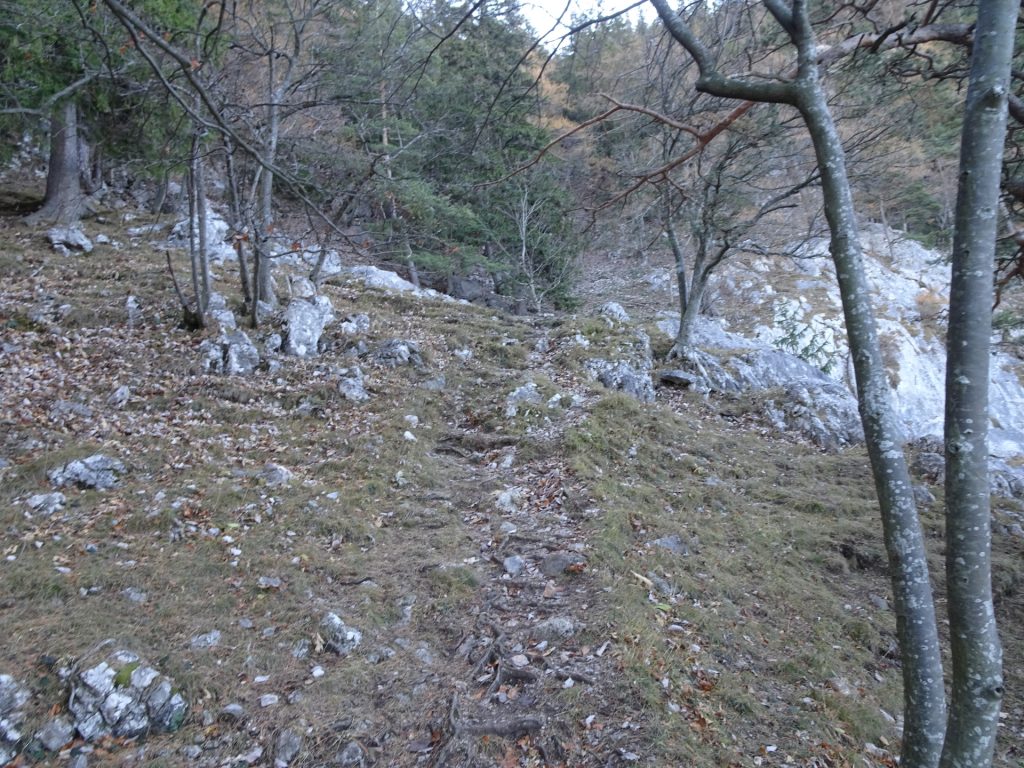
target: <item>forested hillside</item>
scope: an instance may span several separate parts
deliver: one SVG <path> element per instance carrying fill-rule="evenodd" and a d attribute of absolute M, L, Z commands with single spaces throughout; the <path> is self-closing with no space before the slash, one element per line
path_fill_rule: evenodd
<path fill-rule="evenodd" d="M 0 764 L 268 766 L 1019 766 L 1024 758 L 1024 527 L 1024 303 L 1023 50 L 1015 50 L 1019 9 L 1006 0 L 829 4 L 782 0 L 638 4 L 630 11 L 565 12 L 550 29 L 533 29 L 517 0 L 467 2 L 10 0 L 0 3 L 0 497 L 4 558 L 0 565 Z"/>

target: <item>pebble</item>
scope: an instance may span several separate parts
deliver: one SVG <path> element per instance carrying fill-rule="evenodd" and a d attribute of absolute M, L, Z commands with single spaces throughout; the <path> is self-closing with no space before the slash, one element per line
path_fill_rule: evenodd
<path fill-rule="evenodd" d="M 302 739 L 300 735 L 291 729 L 284 729 L 279 733 L 275 743 L 274 751 L 275 757 L 274 768 L 284 768 L 294 761 L 301 749 Z"/>
<path fill-rule="evenodd" d="M 526 566 L 526 562 L 524 558 L 519 555 L 513 555 L 506 557 L 503 561 L 503 565 L 505 572 L 514 577 L 522 573 Z"/>
<path fill-rule="evenodd" d="M 535 636 L 552 641 L 570 637 L 575 634 L 578 630 L 574 622 L 569 617 L 555 616 L 541 622 L 535 626 L 533 631 Z"/>
<path fill-rule="evenodd" d="M 194 636 L 191 640 L 191 647 L 195 649 L 208 648 L 214 647 L 218 645 L 221 639 L 221 632 L 218 630 L 211 630 L 210 632 Z"/>
<path fill-rule="evenodd" d="M 280 702 L 280 697 L 275 694 L 265 694 L 259 697 L 259 703 L 262 708 L 266 708 L 275 706 Z"/>
<path fill-rule="evenodd" d="M 245 708 L 239 703 L 235 702 L 227 705 L 222 708 L 219 713 L 221 718 L 227 720 L 240 720 L 244 718 L 246 714 Z"/>
<path fill-rule="evenodd" d="M 551 554 L 544 558 L 539 567 L 542 573 L 548 577 L 554 577 L 566 572 L 573 567 L 585 564 L 585 558 L 575 552 L 559 551 Z"/>

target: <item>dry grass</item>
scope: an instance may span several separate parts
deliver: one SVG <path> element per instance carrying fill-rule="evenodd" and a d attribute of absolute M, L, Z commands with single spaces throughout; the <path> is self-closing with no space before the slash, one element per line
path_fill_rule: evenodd
<path fill-rule="evenodd" d="M 562 610 L 575 613 L 587 630 L 559 651 L 590 660 L 601 673 L 594 686 L 547 684 L 536 693 L 555 741 L 570 746 L 565 764 L 604 765 L 625 745 L 642 752 L 641 764 L 707 766 L 765 764 L 860 765 L 866 742 L 895 749 L 896 731 L 882 713 L 899 709 L 899 665 L 893 654 L 893 617 L 869 598 L 889 593 L 867 462 L 859 450 L 836 455 L 764 435 L 755 406 L 663 392 L 655 407 L 599 392 L 580 370 L 583 358 L 609 356 L 632 343 L 632 335 L 589 318 L 518 320 L 471 307 L 393 296 L 342 283 L 325 287 L 338 313 L 368 312 L 372 322 L 367 344 L 405 337 L 421 344 L 426 369 L 365 367 L 373 400 L 354 405 L 337 394 L 330 369 L 352 364 L 343 356 L 287 361 L 278 373 L 228 379 L 197 372 L 199 334 L 182 331 L 158 250 L 129 240 L 117 222 L 94 226 L 127 247 L 62 258 L 45 248 L 38 234 L 8 223 L 0 232 L 2 340 L 19 348 L 6 356 L 0 394 L 0 455 L 12 462 L 0 472 L 0 520 L 5 558 L 0 564 L 0 620 L 6 633 L 0 668 L 48 691 L 40 656 L 74 659 L 111 636 L 172 674 L 194 706 L 185 732 L 136 745 L 111 745 L 89 765 L 117 764 L 144 747 L 144 765 L 183 765 L 177 746 L 198 740 L 225 758 L 292 726 L 306 734 L 300 765 L 321 765 L 354 739 L 378 765 L 414 765 L 407 743 L 444 725 L 454 690 L 479 694 L 470 663 L 453 650 L 490 621 L 529 623 L 495 606 L 520 604 L 487 555 L 500 534 L 491 495 L 517 478 L 525 487 L 542 472 L 561 471 L 560 517 L 536 512 L 537 536 L 557 540 L 564 528 L 584 532 L 589 560 L 587 572 L 560 583 Z M 1021 540 L 996 537 L 996 579 L 1007 654 L 1007 734 L 1022 732 Z M 120 458 L 129 468 L 114 491 L 66 490 L 68 506 L 51 518 L 25 518 L 25 497 L 49 490 L 47 470 L 98 451 Z M 364 633 L 360 652 L 342 659 L 318 649 L 319 618 L 329 610 Z M 469 458 L 445 449 L 449 436 L 466 432 L 516 448 L 516 466 L 503 474 L 501 450 L 480 448 Z M 476 745 L 476 764 L 497 764 L 515 750 L 521 765 L 540 764 L 536 748 L 485 738 Z M 504 415 L 507 392 L 532 379 L 546 401 L 511 420 Z M 87 403 L 95 416 L 55 421 L 49 411 L 59 399 Z M 28 318 L 45 297 L 72 307 L 62 320 L 40 323 Z M 941 587 L 941 503 L 925 513 Z M 268 487 L 258 474 L 268 461 L 295 473 L 288 486 Z M 243 727 L 212 719 L 224 704 L 242 702 L 250 715 Z M 137 295 L 145 313 L 141 327 L 127 327 L 123 301 Z M 105 397 L 122 382 L 134 393 L 122 411 L 106 408 Z M 674 555 L 652 541 L 675 533 L 689 544 L 689 556 Z M 216 628 L 223 636 L 215 648 L 193 649 L 190 639 Z M 1014 765 L 1016 742 L 1001 742 L 1000 765 Z M 225 266 L 216 287 L 233 297 L 233 272 Z M 416 442 L 406 440 L 407 414 L 417 416 Z M 258 697 L 278 693 L 282 704 L 261 709 Z M 39 699 L 33 718 L 58 701 Z M 578 332 L 592 344 L 585 350 L 571 343 Z M 467 364 L 452 355 L 463 348 L 474 354 Z M 535 352 L 540 338 L 548 338 L 552 352 Z M 583 406 L 570 406 L 569 393 L 583 395 Z M 422 387 L 441 376 L 441 392 Z"/>

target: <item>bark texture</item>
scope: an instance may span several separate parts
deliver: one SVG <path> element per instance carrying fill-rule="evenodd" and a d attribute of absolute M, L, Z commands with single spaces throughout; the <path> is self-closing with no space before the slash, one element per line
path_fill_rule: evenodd
<path fill-rule="evenodd" d="M 996 627 L 991 588 L 991 518 L 988 467 L 988 390 L 993 272 L 1012 51 L 1019 3 L 1014 0 L 981 0 L 979 8 L 961 139 L 961 168 L 953 255 L 947 351 L 945 434 L 947 530 L 946 564 L 952 658 L 952 693 L 950 714 L 941 764 L 944 768 L 978 768 L 992 763 L 1003 686 L 1001 646 Z"/>
<path fill-rule="evenodd" d="M 78 221 L 84 209 L 85 200 L 81 185 L 81 166 L 79 150 L 77 107 L 73 100 L 68 99 L 55 105 L 51 112 L 50 145 L 45 197 L 42 207 L 27 218 L 30 223 L 53 223 L 67 226 Z"/>

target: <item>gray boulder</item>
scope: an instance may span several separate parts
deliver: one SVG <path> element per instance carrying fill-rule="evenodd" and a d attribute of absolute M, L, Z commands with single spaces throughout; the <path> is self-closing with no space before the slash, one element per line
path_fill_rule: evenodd
<path fill-rule="evenodd" d="M 345 335 L 351 335 L 364 334 L 368 332 L 370 327 L 371 322 L 369 316 L 363 313 L 350 315 L 338 326 L 338 330 Z"/>
<path fill-rule="evenodd" d="M 261 354 L 244 331 L 224 329 L 216 340 L 206 340 L 199 345 L 202 356 L 202 364 L 204 371 L 211 373 L 223 373 L 229 375 L 246 375 L 252 373 L 259 364 Z"/>
<path fill-rule="evenodd" d="M 47 238 L 54 248 L 63 248 L 88 253 L 92 251 L 94 246 L 91 240 L 76 226 L 71 226 L 67 227 L 57 227 L 50 229 L 47 233 Z"/>
<path fill-rule="evenodd" d="M 125 466 L 119 461 L 100 454 L 96 454 L 84 459 L 72 461 L 48 473 L 49 478 L 54 487 L 76 486 L 80 488 L 94 488 L 100 490 L 104 490 L 115 487 L 118 481 L 117 474 L 125 472 Z"/>
<path fill-rule="evenodd" d="M 321 621 L 320 625 L 326 647 L 335 653 L 342 656 L 348 655 L 358 647 L 362 639 L 361 633 L 356 629 L 345 624 L 341 618 L 333 613 L 327 613 Z"/>
<path fill-rule="evenodd" d="M 319 341 L 326 326 L 334 320 L 333 307 L 329 298 L 322 296 L 315 296 L 309 299 L 299 298 L 291 300 L 284 313 L 286 331 L 282 349 L 285 354 L 303 357 L 312 357 L 318 354 Z"/>
<path fill-rule="evenodd" d="M 66 502 L 66 498 L 63 493 L 57 492 L 43 494 L 37 494 L 28 498 L 25 503 L 34 513 L 48 517 L 61 510 Z"/>
<path fill-rule="evenodd" d="M 505 417 L 512 418 L 516 416 L 520 406 L 539 405 L 542 403 L 542 398 L 536 384 L 531 381 L 517 388 L 507 395 L 506 400 Z"/>
<path fill-rule="evenodd" d="M 272 462 L 267 462 L 259 474 L 260 478 L 270 487 L 274 487 L 282 485 L 286 485 L 291 481 L 293 474 L 290 470 L 283 466 Z"/>
<path fill-rule="evenodd" d="M 844 386 L 801 358 L 778 349 L 746 344 L 715 356 L 694 346 L 677 362 L 678 368 L 660 373 L 661 382 L 688 387 L 694 391 L 728 393 L 781 391 L 780 395 L 767 399 L 766 414 L 778 429 L 800 433 L 822 448 L 833 449 L 863 442 L 863 435 L 857 400 Z"/>
<path fill-rule="evenodd" d="M 411 365 L 416 368 L 422 368 L 423 362 L 419 347 L 417 343 L 409 340 L 393 339 L 382 344 L 370 353 L 370 360 L 386 367 L 398 367 L 404 365 Z"/>
<path fill-rule="evenodd" d="M 626 361 L 611 361 L 603 359 L 591 359 L 585 362 L 585 366 L 589 373 L 607 388 L 621 391 L 643 402 L 654 402 L 655 394 L 650 372 L 650 366 L 642 363 L 633 363 Z"/>
<path fill-rule="evenodd" d="M 346 399 L 355 402 L 362 402 L 369 399 L 370 395 L 365 388 L 365 380 L 362 371 L 357 365 L 349 369 L 342 369 L 338 383 L 338 389 L 341 395 Z"/>
<path fill-rule="evenodd" d="M 287 728 L 279 732 L 275 742 L 274 751 L 274 764 L 275 768 L 287 768 L 296 758 L 301 750 L 302 744 L 302 736 L 293 729 Z"/>
<path fill-rule="evenodd" d="M 117 650 L 105 656 L 89 658 L 80 663 L 72 675 L 68 709 L 74 719 L 74 727 L 83 739 L 90 741 L 109 736 L 128 738 L 140 736 L 152 731 L 175 731 L 181 726 L 188 712 L 188 704 L 176 689 L 173 680 L 161 673 L 136 654 L 125 650 Z"/>
<path fill-rule="evenodd" d="M 211 292 L 207 309 L 207 314 L 221 329 L 227 331 L 237 329 L 237 322 L 234 313 L 228 308 L 226 300 L 222 294 Z"/>
<path fill-rule="evenodd" d="M 316 295 L 316 286 L 308 277 L 302 276 L 293 276 L 288 279 L 292 298 L 309 299 L 313 299 Z"/>
<path fill-rule="evenodd" d="M 61 716 L 49 721 L 36 733 L 36 737 L 45 749 L 54 752 L 58 751 L 72 740 L 75 732 L 74 724 L 68 718 Z"/>
<path fill-rule="evenodd" d="M 16 757 L 18 743 L 23 737 L 21 725 L 25 718 L 22 708 L 29 700 L 31 696 L 30 691 L 11 676 L 6 674 L 0 674 L 0 764 L 5 765 Z"/>
<path fill-rule="evenodd" d="M 607 302 L 599 309 L 599 315 L 609 322 L 610 325 L 630 323 L 631 319 L 630 316 L 622 306 L 616 302 Z"/>
<path fill-rule="evenodd" d="M 832 450 L 863 442 L 864 436 L 856 399 L 840 384 L 831 380 L 814 378 L 810 379 L 796 379 L 786 384 L 783 389 L 784 394 L 780 401 L 769 400 L 765 407 L 782 429 L 800 433 L 822 448 Z"/>

